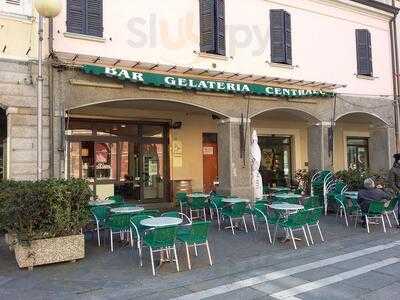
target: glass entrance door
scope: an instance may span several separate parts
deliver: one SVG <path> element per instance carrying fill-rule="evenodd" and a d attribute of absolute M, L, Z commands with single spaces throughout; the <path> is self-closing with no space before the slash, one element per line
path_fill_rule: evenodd
<path fill-rule="evenodd" d="M 260 172 L 265 186 L 290 186 L 292 177 L 291 150 L 291 136 L 261 136 L 259 139 L 259 145 L 261 149 L 262 158 L 261 163 Z"/>
<path fill-rule="evenodd" d="M 107 124 L 98 122 L 89 125 L 80 119 L 78 124 L 71 126 L 80 127 L 69 131 L 69 167 L 68 172 L 70 177 L 84 178 L 89 181 L 97 196 L 102 199 L 112 195 L 120 195 L 129 202 L 155 203 L 169 201 L 168 182 L 168 158 L 167 154 L 168 144 L 168 127 L 164 125 L 130 124 L 116 123 Z M 83 132 L 81 127 L 85 129 Z"/>

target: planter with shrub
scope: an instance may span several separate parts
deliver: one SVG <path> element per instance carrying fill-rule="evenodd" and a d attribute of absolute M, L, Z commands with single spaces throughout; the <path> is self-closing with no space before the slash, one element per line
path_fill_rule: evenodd
<path fill-rule="evenodd" d="M 22 268 L 66 261 L 72 261 L 83 258 L 85 254 L 84 247 L 84 238 L 80 230 L 88 223 L 90 214 L 88 203 L 92 193 L 86 181 L 78 179 L 62 180 L 52 179 L 37 182 L 25 181 L 18 182 L 14 181 L 6 181 L 0 182 L 0 230 L 5 231 L 9 237 L 16 237 L 16 240 L 8 238 L 10 245 L 14 250 L 18 265 Z"/>

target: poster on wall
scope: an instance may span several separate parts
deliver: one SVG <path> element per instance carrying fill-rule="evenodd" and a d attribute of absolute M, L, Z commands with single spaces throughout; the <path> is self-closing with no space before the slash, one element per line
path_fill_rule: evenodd
<path fill-rule="evenodd" d="M 214 155 L 214 147 L 203 147 L 203 155 Z"/>
<path fill-rule="evenodd" d="M 148 165 L 148 172 L 149 176 L 154 176 L 158 175 L 158 161 L 156 160 L 149 160 Z"/>
<path fill-rule="evenodd" d="M 172 144 L 173 149 L 172 150 L 173 154 L 172 158 L 173 167 L 176 168 L 181 168 L 183 165 L 183 150 L 182 141 L 176 140 L 174 140 Z"/>

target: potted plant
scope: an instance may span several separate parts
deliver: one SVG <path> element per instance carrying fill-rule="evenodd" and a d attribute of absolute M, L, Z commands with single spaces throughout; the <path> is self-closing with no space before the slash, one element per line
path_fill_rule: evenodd
<path fill-rule="evenodd" d="M 81 231 L 89 220 L 90 213 L 88 204 L 91 195 L 91 191 L 86 181 L 79 179 L 72 179 L 66 180 L 52 179 L 35 182 L 27 181 L 18 182 L 12 181 L 4 181 L 0 183 L 0 228 L 15 237 L 14 246 L 15 256 L 19 267 L 23 268 L 66 261 L 73 261 L 83 258 L 85 254 L 84 237 Z"/>

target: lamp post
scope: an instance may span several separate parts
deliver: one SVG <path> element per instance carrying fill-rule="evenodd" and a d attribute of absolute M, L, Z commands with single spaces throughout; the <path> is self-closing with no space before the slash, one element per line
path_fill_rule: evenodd
<path fill-rule="evenodd" d="M 52 18 L 57 16 L 60 12 L 62 6 L 60 0 L 35 0 L 35 7 L 39 15 L 38 26 L 38 67 L 37 90 L 37 180 L 42 180 L 42 155 L 43 133 L 43 80 L 44 82 L 43 73 L 43 24 L 44 18 Z"/>

